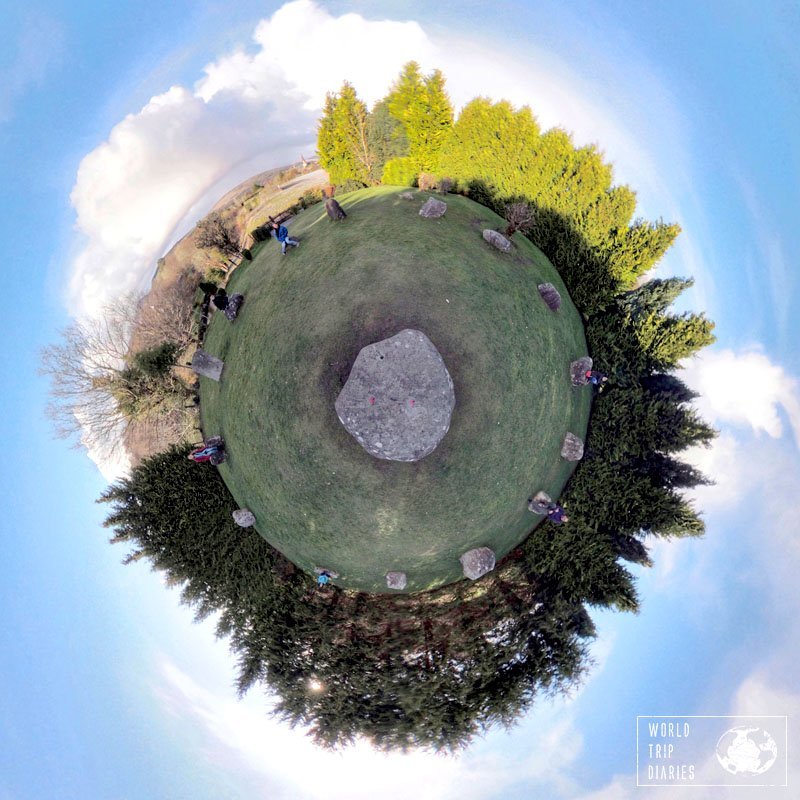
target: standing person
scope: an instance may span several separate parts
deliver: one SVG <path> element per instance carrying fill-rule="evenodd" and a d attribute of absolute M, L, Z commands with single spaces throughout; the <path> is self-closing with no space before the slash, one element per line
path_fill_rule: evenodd
<path fill-rule="evenodd" d="M 283 255 L 286 255 L 286 251 L 287 245 L 295 246 L 299 246 L 299 241 L 289 236 L 288 230 L 284 225 L 280 225 L 276 222 L 272 221 L 272 225 L 276 238 L 281 244 L 281 250 Z"/>

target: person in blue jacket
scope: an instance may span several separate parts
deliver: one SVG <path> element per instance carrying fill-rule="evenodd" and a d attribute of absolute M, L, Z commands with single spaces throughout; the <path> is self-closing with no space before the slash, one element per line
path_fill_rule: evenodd
<path fill-rule="evenodd" d="M 289 236 L 288 230 L 284 225 L 280 225 L 276 222 L 272 221 L 272 225 L 274 234 L 281 245 L 282 254 L 286 256 L 286 251 L 287 245 L 294 246 L 299 246 L 299 241 Z"/>

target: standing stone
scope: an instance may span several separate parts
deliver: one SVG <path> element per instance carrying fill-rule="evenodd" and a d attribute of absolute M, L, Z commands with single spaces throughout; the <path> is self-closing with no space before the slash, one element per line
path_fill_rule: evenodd
<path fill-rule="evenodd" d="M 241 294 L 235 293 L 228 296 L 228 303 L 223 312 L 225 316 L 230 322 L 234 322 L 236 319 L 243 303 L 245 297 Z"/>
<path fill-rule="evenodd" d="M 250 511 L 246 509 L 237 509 L 231 513 L 235 523 L 239 526 L 245 528 L 255 526 L 256 519 L 254 514 Z"/>
<path fill-rule="evenodd" d="M 392 571 L 386 574 L 387 587 L 391 589 L 402 590 L 406 588 L 407 582 L 407 577 L 404 572 Z"/>
<path fill-rule="evenodd" d="M 346 218 L 346 214 L 338 202 L 333 198 L 328 198 L 325 203 L 325 208 L 328 215 L 331 220 L 342 220 Z"/>
<path fill-rule="evenodd" d="M 459 559 L 462 565 L 464 576 L 474 581 L 494 569 L 496 561 L 494 552 L 489 547 L 480 547 L 468 551 L 462 555 Z"/>
<path fill-rule="evenodd" d="M 483 230 L 483 238 L 491 245 L 505 253 L 509 253 L 512 248 L 511 242 L 504 236 L 498 232 L 490 229 Z"/>
<path fill-rule="evenodd" d="M 223 361 L 209 354 L 202 349 L 198 349 L 192 358 L 191 367 L 196 374 L 206 377 L 215 381 L 220 381 L 224 363 Z"/>
<path fill-rule="evenodd" d="M 551 311 L 557 311 L 561 305 L 561 297 L 557 289 L 550 283 L 538 284 L 538 290 L 542 298 Z"/>
<path fill-rule="evenodd" d="M 542 491 L 540 491 L 532 498 L 530 500 L 528 504 L 528 510 L 533 513 L 541 515 L 546 514 L 549 506 L 552 501 L 549 495 Z"/>
<path fill-rule="evenodd" d="M 572 362 L 570 368 L 571 382 L 573 386 L 582 386 L 588 383 L 585 373 L 592 368 L 593 361 L 591 357 L 586 356 Z"/>
<path fill-rule="evenodd" d="M 561 451 L 561 457 L 568 461 L 578 461 L 583 457 L 584 451 L 583 441 L 569 431 L 565 436 Z"/>
<path fill-rule="evenodd" d="M 443 216 L 447 209 L 447 203 L 432 197 L 430 197 L 421 208 L 419 214 L 424 217 L 429 218 L 438 218 Z"/>
<path fill-rule="evenodd" d="M 455 402 L 453 382 L 439 352 L 427 336 L 418 330 L 407 329 L 390 338 L 363 348 L 358 355 L 345 385 L 334 403 L 337 415 L 347 430 L 369 454 L 381 459 L 410 462 L 419 460 L 432 452 L 448 431 Z"/>

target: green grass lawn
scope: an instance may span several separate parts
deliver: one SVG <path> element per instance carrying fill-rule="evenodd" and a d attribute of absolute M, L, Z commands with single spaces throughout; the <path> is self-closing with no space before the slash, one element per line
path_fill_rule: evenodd
<path fill-rule="evenodd" d="M 230 458 L 219 470 L 238 503 L 255 512 L 258 532 L 296 564 L 310 573 L 316 565 L 338 571 L 340 587 L 387 592 L 384 575 L 392 569 L 407 572 L 409 592 L 429 589 L 462 577 L 459 555 L 470 548 L 487 545 L 501 557 L 527 536 L 539 519 L 526 510 L 527 498 L 541 488 L 557 498 L 573 468 L 558 455 L 566 431 L 585 436 L 591 401 L 590 390 L 570 387 L 569 362 L 587 353 L 581 320 L 552 264 L 529 241 L 516 235 L 512 254 L 501 254 L 483 241 L 481 230 L 503 224 L 491 211 L 461 196 L 449 195 L 447 215 L 436 221 L 418 216 L 425 193 L 411 201 L 400 198 L 401 188 L 380 186 L 338 198 L 349 216 L 341 224 L 329 221 L 321 204 L 302 212 L 289 227 L 302 244 L 282 257 L 278 243 L 271 240 L 233 274 L 227 291 L 244 293 L 246 300 L 234 325 L 216 313 L 203 347 L 226 362 L 221 384 L 201 379 L 201 415 L 205 435 L 224 435 Z M 449 431 L 434 452 L 417 463 L 389 462 L 372 457 L 343 429 L 333 406 L 360 349 L 406 328 L 421 329 L 437 347 L 454 381 L 456 402 Z M 559 312 L 550 312 L 538 295 L 537 283 L 553 282 L 565 299 Z"/>

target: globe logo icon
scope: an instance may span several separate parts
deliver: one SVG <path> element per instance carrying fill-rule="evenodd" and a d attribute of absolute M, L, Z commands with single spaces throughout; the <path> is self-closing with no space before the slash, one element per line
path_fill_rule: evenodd
<path fill-rule="evenodd" d="M 756 776 L 764 773 L 771 768 L 778 756 L 778 750 L 776 742 L 769 732 L 759 727 L 738 726 L 727 730 L 719 739 L 716 746 L 716 757 L 722 767 L 731 774 L 740 776 L 745 775 Z"/>

